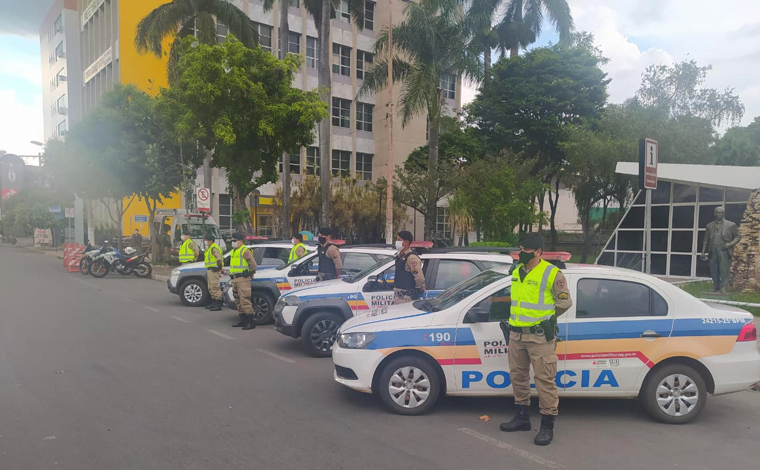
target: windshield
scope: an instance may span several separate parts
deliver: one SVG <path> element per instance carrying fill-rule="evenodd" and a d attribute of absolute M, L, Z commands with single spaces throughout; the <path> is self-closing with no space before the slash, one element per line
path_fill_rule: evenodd
<path fill-rule="evenodd" d="M 212 224 L 192 223 L 188 223 L 186 224 L 182 224 L 182 229 L 183 231 L 187 229 L 191 231 L 191 237 L 196 238 L 203 238 L 206 233 L 211 233 L 215 239 L 221 238 L 219 231 L 217 226 Z"/>
<path fill-rule="evenodd" d="M 348 283 L 354 283 L 360 280 L 369 275 L 376 270 L 381 268 L 387 265 L 392 258 L 384 258 L 374 264 L 355 274 L 344 278 L 344 281 Z"/>
<path fill-rule="evenodd" d="M 309 260 L 315 257 L 317 253 L 307 253 L 307 254 L 300 258 L 298 258 L 288 263 L 280 269 L 284 269 Z"/>
<path fill-rule="evenodd" d="M 448 289 L 434 299 L 426 301 L 431 311 L 440 311 L 448 308 L 491 284 L 509 276 L 505 273 L 492 270 L 488 270 L 480 273 Z"/>

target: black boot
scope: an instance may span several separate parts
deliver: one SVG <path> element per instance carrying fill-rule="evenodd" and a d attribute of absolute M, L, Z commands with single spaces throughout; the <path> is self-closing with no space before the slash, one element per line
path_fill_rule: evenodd
<path fill-rule="evenodd" d="M 241 329 L 246 330 L 251 330 L 256 328 L 256 326 L 254 322 L 254 315 L 252 314 L 248 314 L 250 315 L 247 315 L 248 324 Z"/>
<path fill-rule="evenodd" d="M 203 307 L 208 310 L 214 307 L 215 303 L 216 302 L 212 299 L 207 306 Z"/>
<path fill-rule="evenodd" d="M 553 438 L 553 432 L 554 428 L 555 416 L 549 415 L 542 415 L 541 425 L 538 433 L 534 441 L 535 444 L 541 446 L 547 446 L 552 442 Z"/>
<path fill-rule="evenodd" d="M 211 311 L 221 311 L 223 303 L 222 300 L 214 300 L 213 299 L 211 308 L 208 309 Z"/>
<path fill-rule="evenodd" d="M 529 416 L 529 407 L 522 405 L 516 405 L 516 413 L 514 418 L 508 422 L 500 425 L 500 430 L 504 432 L 529 431 L 532 429 Z"/>
<path fill-rule="evenodd" d="M 239 319 L 238 323 L 232 325 L 232 327 L 243 327 L 247 325 L 247 319 L 245 314 L 239 314 Z"/>

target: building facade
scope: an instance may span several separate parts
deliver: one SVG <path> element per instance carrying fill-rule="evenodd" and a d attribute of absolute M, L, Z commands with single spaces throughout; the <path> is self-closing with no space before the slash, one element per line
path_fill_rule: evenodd
<path fill-rule="evenodd" d="M 77 12 L 77 0 L 56 0 L 48 12 L 40 28 L 44 137 L 45 142 L 54 138 L 64 138 L 72 122 L 80 121 L 82 116 L 80 104 L 82 88 L 80 54 L 79 16 Z"/>

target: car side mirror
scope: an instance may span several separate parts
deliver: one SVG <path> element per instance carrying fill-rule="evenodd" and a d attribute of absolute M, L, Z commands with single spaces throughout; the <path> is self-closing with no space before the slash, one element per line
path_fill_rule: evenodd
<path fill-rule="evenodd" d="M 469 310 L 466 314 L 464 319 L 464 323 L 476 323 L 489 322 L 490 318 L 490 314 L 489 309 L 479 306 L 475 306 Z"/>
<path fill-rule="evenodd" d="M 292 267 L 288 273 L 288 277 L 294 277 L 298 275 L 298 270 L 299 272 L 298 266 L 294 266 L 296 267 Z"/>
<path fill-rule="evenodd" d="M 378 276 L 376 275 L 372 275 L 368 277 L 367 282 L 362 290 L 365 292 L 373 292 L 379 290 L 380 285 L 379 287 Z"/>

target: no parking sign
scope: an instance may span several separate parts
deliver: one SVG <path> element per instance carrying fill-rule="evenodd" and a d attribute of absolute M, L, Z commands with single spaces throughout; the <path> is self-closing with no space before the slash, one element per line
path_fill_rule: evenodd
<path fill-rule="evenodd" d="M 210 192 L 208 188 L 200 187 L 197 191 L 197 207 L 199 211 L 204 212 L 209 212 L 211 209 L 210 196 Z"/>

